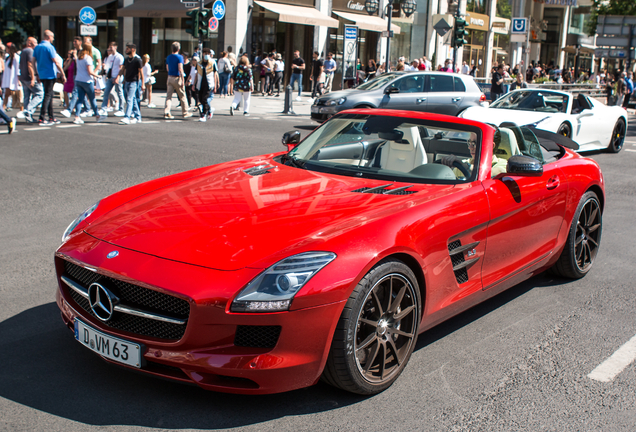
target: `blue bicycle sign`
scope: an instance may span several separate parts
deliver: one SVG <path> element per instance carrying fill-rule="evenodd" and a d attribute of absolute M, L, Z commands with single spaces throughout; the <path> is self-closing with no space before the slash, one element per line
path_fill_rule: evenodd
<path fill-rule="evenodd" d="M 221 0 L 216 0 L 213 5 L 212 9 L 214 17 L 218 20 L 224 19 L 223 18 L 225 14 L 225 5 L 223 1 Z"/>
<path fill-rule="evenodd" d="M 86 6 L 81 9 L 79 14 L 79 18 L 82 23 L 83 24 L 88 25 L 92 25 L 96 20 L 96 13 L 95 11 L 92 7 Z"/>

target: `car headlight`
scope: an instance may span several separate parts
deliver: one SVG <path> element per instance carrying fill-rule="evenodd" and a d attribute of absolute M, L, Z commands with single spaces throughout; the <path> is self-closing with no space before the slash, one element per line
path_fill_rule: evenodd
<path fill-rule="evenodd" d="M 326 106 L 330 106 L 341 105 L 345 102 L 346 102 L 346 98 L 345 97 L 341 97 L 343 98 L 335 99 L 331 100 L 325 103 Z"/>
<path fill-rule="evenodd" d="M 100 202 L 99 201 L 86 210 L 68 226 L 64 233 L 62 237 L 62 243 L 66 242 L 75 228 L 83 221 L 91 215 L 97 208 Z"/>
<path fill-rule="evenodd" d="M 288 310 L 295 294 L 320 270 L 336 258 L 336 254 L 329 252 L 308 252 L 289 257 L 271 266 L 252 281 L 240 292 L 231 305 L 231 312 L 272 312 Z"/>

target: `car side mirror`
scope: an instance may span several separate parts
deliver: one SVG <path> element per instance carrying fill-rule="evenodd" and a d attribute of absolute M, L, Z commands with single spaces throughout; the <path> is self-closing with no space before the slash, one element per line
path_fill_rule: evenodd
<path fill-rule="evenodd" d="M 393 86 L 389 86 L 385 89 L 384 93 L 387 94 L 398 93 L 400 92 L 399 88 Z"/>
<path fill-rule="evenodd" d="M 283 134 L 282 140 L 282 144 L 286 146 L 289 152 L 297 146 L 301 139 L 301 135 L 299 131 L 297 130 L 293 130 L 295 131 L 290 131 Z"/>
<path fill-rule="evenodd" d="M 507 174 L 511 175 L 535 177 L 540 177 L 543 173 L 543 167 L 540 161 L 531 157 L 523 155 L 517 155 L 509 158 L 507 165 Z"/>

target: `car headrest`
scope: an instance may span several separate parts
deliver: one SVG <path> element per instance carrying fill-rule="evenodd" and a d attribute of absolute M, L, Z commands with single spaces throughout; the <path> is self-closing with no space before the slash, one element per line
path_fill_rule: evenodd
<path fill-rule="evenodd" d="M 383 132 L 379 132 L 378 135 L 380 139 L 399 142 L 403 140 L 404 133 L 400 130 L 394 129 L 393 131 Z"/>

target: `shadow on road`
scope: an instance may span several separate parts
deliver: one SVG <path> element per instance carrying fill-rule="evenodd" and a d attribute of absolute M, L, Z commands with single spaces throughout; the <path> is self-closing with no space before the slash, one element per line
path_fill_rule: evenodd
<path fill-rule="evenodd" d="M 263 396 L 245 396 L 208 392 L 197 387 L 155 378 L 107 364 L 75 341 L 71 331 L 63 326 L 56 303 L 49 303 L 28 310 L 0 323 L 0 396 L 13 401 L 54 415 L 90 425 L 126 425 L 175 429 L 221 429 L 245 426 L 287 416 L 300 415 L 336 409 L 363 401 L 365 397 L 353 395 L 321 383 L 312 387 L 283 394 Z M 484 316 L 536 287 L 559 284 L 559 280 L 538 276 L 495 297 L 420 335 L 416 349 L 420 350 Z"/>

